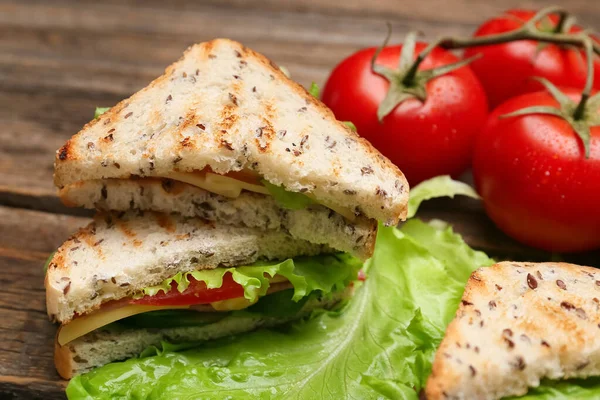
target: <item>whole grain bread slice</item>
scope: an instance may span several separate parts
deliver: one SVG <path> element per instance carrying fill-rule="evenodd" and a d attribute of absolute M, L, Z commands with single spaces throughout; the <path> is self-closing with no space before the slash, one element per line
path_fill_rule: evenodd
<path fill-rule="evenodd" d="M 120 213 L 102 213 L 97 215 L 94 222 L 81 229 L 60 247 L 49 262 L 45 281 L 47 310 L 51 319 L 65 324 L 76 314 L 85 314 L 98 308 L 102 303 L 130 296 L 146 287 L 156 285 L 179 272 L 246 265 L 260 259 L 284 259 L 305 255 L 314 255 L 334 251 L 328 247 L 293 238 L 284 231 L 257 229 L 216 224 L 197 218 L 189 218 L 174 214 L 129 211 Z"/>
<path fill-rule="evenodd" d="M 472 399 L 490 400 L 525 394 L 529 387 L 537 387 L 544 378 L 555 379 L 584 378 L 600 374 L 600 272 L 594 268 L 562 263 L 526 263 L 502 262 L 491 267 L 478 269 L 471 275 L 455 318 L 450 324 L 435 357 L 432 373 L 426 385 L 426 395 L 428 400 L 445 399 L 449 400 Z"/>
<path fill-rule="evenodd" d="M 401 171 L 371 145 L 336 119 L 331 111 L 299 85 L 286 77 L 273 62 L 239 43 L 224 38 L 190 46 L 179 61 L 168 67 L 163 75 L 132 96 L 89 123 L 56 152 L 54 183 L 60 188 L 75 182 L 109 178 L 127 179 L 133 176 L 168 177 L 173 171 L 190 172 L 209 167 L 215 172 L 223 174 L 233 171 L 252 170 L 274 184 L 283 186 L 290 191 L 311 193 L 321 203 L 345 208 L 392 226 L 405 217 L 408 198 L 408 185 Z"/>
<path fill-rule="evenodd" d="M 265 328 L 283 324 L 310 314 L 315 309 L 330 309 L 351 296 L 353 290 L 349 288 L 344 291 L 337 292 L 330 295 L 318 298 L 311 298 L 296 315 L 287 317 L 263 316 L 259 314 L 242 313 L 230 316 L 208 325 L 151 329 L 121 329 L 108 326 L 89 333 L 63 346 L 55 342 L 55 365 L 60 375 L 65 379 L 69 379 L 76 375 L 111 362 L 138 356 L 142 351 L 150 346 L 159 346 L 163 340 L 171 343 L 203 341 L 246 332 L 260 328 Z"/>
<path fill-rule="evenodd" d="M 136 180 L 110 179 L 85 181 L 65 186 L 60 192 L 61 199 L 68 205 L 76 205 L 103 210 L 126 211 L 132 209 L 148 210 L 167 213 L 173 212 L 188 217 L 198 217 L 219 223 L 238 226 L 242 225 L 263 230 L 271 229 L 285 231 L 295 238 L 319 244 L 325 244 L 340 251 L 350 253 L 364 260 L 372 255 L 376 238 L 377 222 L 363 217 L 358 217 L 352 222 L 323 206 L 316 204 L 297 210 L 289 210 L 281 208 L 272 197 L 250 192 L 244 191 L 236 198 L 230 198 L 212 193 L 188 184 L 168 179 L 157 179 L 148 178 Z"/>

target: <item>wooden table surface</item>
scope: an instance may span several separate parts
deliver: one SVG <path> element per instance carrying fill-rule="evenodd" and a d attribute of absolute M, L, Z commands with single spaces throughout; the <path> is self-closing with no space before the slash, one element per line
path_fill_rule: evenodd
<path fill-rule="evenodd" d="M 218 37 L 228 37 L 238 40 L 287 67 L 295 79 L 305 85 L 324 82 L 330 69 L 341 59 L 362 47 L 379 45 L 384 37 L 386 20 L 393 24 L 393 41 L 400 41 L 409 30 L 418 30 L 431 38 L 443 33 L 467 35 L 484 19 L 516 5 L 538 8 L 548 5 L 545 1 L 423 0 L 418 1 L 374 0 L 319 1 L 315 0 L 280 1 L 276 0 L 246 1 L 241 0 L 173 1 L 97 0 L 73 1 L 0 0 L 0 366 L 0 398 L 63 398 L 66 382 L 60 380 L 54 369 L 52 357 L 55 328 L 46 318 L 43 282 L 43 264 L 48 255 L 76 229 L 87 221 L 89 214 L 82 210 L 65 208 L 59 203 L 52 181 L 54 151 L 92 117 L 95 106 L 109 106 L 143 87 L 179 56 L 188 45 Z M 487 218 L 477 201 L 461 200 L 430 202 L 419 215 L 424 218 L 440 218 L 451 222 L 471 245 L 502 258 L 543 260 L 550 258 L 548 254 L 521 246 L 500 233 Z M 569 0 L 568 7 L 584 25 L 599 29 L 600 3 L 596 0 Z M 568 258 L 582 263 L 597 264 L 600 256 L 596 253 Z"/>

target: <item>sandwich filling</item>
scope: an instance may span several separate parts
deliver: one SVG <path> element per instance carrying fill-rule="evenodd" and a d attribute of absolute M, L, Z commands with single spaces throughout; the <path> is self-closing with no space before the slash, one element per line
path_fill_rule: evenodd
<path fill-rule="evenodd" d="M 64 345 L 88 333 L 116 322 L 130 326 L 146 327 L 159 325 L 168 326 L 178 326 L 182 318 L 188 325 L 190 320 L 200 323 L 220 318 L 217 314 L 250 308 L 259 309 L 275 309 L 282 306 L 298 310 L 308 298 L 316 293 L 327 296 L 333 293 L 342 291 L 357 279 L 362 262 L 347 254 L 330 254 L 307 257 L 300 257 L 283 261 L 261 261 L 248 266 L 242 266 L 234 268 L 219 268 L 179 273 L 154 286 L 144 288 L 130 297 L 104 303 L 96 310 L 84 315 L 77 315 L 72 320 L 61 327 L 58 336 L 58 344 Z M 277 297 L 279 304 L 261 305 L 261 300 L 280 292 L 286 292 L 285 297 Z M 165 313 L 174 317 L 165 325 Z M 287 302 L 296 304 L 284 306 Z M 155 317 L 161 318 L 158 322 Z"/>

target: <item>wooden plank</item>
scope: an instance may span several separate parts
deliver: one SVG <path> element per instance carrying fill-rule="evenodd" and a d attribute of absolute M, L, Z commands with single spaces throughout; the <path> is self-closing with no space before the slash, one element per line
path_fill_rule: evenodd
<path fill-rule="evenodd" d="M 2 270 L 0 298 L 0 347 L 0 398 L 46 398 L 51 399 L 64 397 L 63 391 L 66 383 L 60 380 L 53 366 L 53 345 L 56 328 L 48 319 L 45 309 L 45 293 L 43 285 L 44 275 L 43 268 L 46 258 L 78 227 L 87 223 L 88 219 L 4 207 L 0 207 L 0 270 Z"/>

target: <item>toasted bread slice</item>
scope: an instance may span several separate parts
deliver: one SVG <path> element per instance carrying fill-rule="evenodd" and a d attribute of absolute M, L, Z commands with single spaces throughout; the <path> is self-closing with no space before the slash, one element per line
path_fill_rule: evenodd
<path fill-rule="evenodd" d="M 408 185 L 401 171 L 367 142 L 336 119 L 331 111 L 299 85 L 289 79 L 268 59 L 236 42 L 224 38 L 191 46 L 181 59 L 166 69 L 165 73 L 148 86 L 89 123 L 56 152 L 54 183 L 60 188 L 76 182 L 109 178 L 128 179 L 133 176 L 168 177 L 174 172 L 184 173 L 202 170 L 207 167 L 220 174 L 242 170 L 255 172 L 273 184 L 280 185 L 293 192 L 307 192 L 323 204 L 351 210 L 355 213 L 392 225 L 405 217 L 408 198 Z"/>
<path fill-rule="evenodd" d="M 543 378 L 556 379 L 583 378 L 600 374 L 600 272 L 594 268 L 562 263 L 520 263 L 502 262 L 491 267 L 478 269 L 471 275 L 455 318 L 450 324 L 435 357 L 432 373 L 426 385 L 427 399 L 474 399 L 489 400 L 525 394 L 529 387 L 537 387 Z"/>
<path fill-rule="evenodd" d="M 310 299 L 303 307 L 297 315 L 283 318 L 246 313 L 228 317 L 208 325 L 155 329 L 114 329 L 109 326 L 92 332 L 64 346 L 55 343 L 55 365 L 60 375 L 65 379 L 69 379 L 76 375 L 111 362 L 138 356 L 142 351 L 150 346 L 159 346 L 163 340 L 171 343 L 209 340 L 250 331 L 255 329 L 276 326 L 310 314 L 315 309 L 329 309 L 335 307 L 338 303 L 351 296 L 353 290 L 349 288 L 344 291 L 334 293 L 330 296 Z"/>
<path fill-rule="evenodd" d="M 219 223 L 239 226 L 243 225 L 264 230 L 269 229 L 288 231 L 292 237 L 318 244 L 325 244 L 340 251 L 350 253 L 363 260 L 371 257 L 374 247 L 378 222 L 360 216 L 352 222 L 323 206 L 315 204 L 301 210 L 288 210 L 280 208 L 272 197 L 244 191 L 236 198 L 230 198 L 212 193 L 191 185 L 167 179 L 157 179 L 147 178 L 135 180 L 113 179 L 84 181 L 67 186 L 60 191 L 61 198 L 65 203 L 103 210 L 125 211 L 131 209 L 149 210 L 168 213 L 173 212 L 188 217 L 198 217 Z"/>
<path fill-rule="evenodd" d="M 247 265 L 259 259 L 283 259 L 305 255 L 314 255 L 332 251 L 329 247 L 295 239 L 285 232 L 215 224 L 195 218 L 147 212 L 141 215 L 133 212 L 99 214 L 93 223 L 79 231 L 59 248 L 49 263 L 45 281 L 47 310 L 51 319 L 65 324 L 76 314 L 86 314 L 98 308 L 102 303 L 130 296 L 146 287 L 155 285 L 178 273 L 227 266 Z"/>

